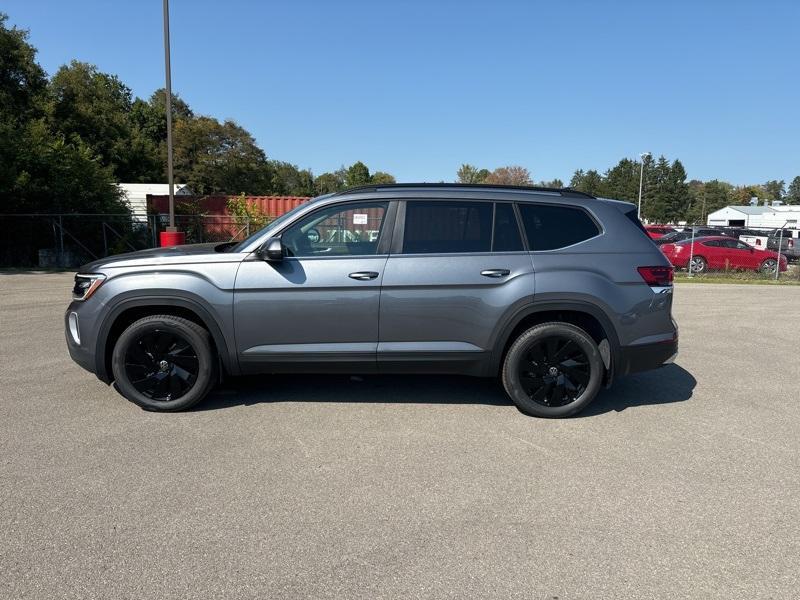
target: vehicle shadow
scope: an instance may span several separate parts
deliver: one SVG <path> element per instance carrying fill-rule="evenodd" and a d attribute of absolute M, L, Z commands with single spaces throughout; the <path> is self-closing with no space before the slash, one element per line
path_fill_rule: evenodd
<path fill-rule="evenodd" d="M 692 374 L 677 364 L 670 364 L 655 370 L 634 374 L 615 380 L 611 388 L 601 390 L 596 399 L 584 411 L 574 416 L 579 417 L 588 417 L 613 411 L 620 412 L 628 408 L 651 405 L 667 404 L 677 402 L 682 402 L 690 399 L 697 382 Z"/>
<path fill-rule="evenodd" d="M 265 403 L 292 402 L 341 403 L 435 404 L 480 404 L 494 406 L 512 406 L 511 402 L 497 379 L 439 375 L 367 375 L 360 377 L 341 375 L 266 375 L 231 378 L 211 393 L 207 399 L 191 410 L 199 411 L 214 410 Z M 613 411 L 618 412 L 630 407 L 680 402 L 690 399 L 697 380 L 687 371 L 678 365 L 669 365 L 658 370 L 629 376 L 616 381 L 611 389 L 601 391 L 593 403 L 577 417 L 589 417 Z"/>

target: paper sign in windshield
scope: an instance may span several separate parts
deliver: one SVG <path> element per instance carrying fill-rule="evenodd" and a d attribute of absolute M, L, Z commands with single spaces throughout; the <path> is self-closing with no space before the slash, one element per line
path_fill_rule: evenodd
<path fill-rule="evenodd" d="M 368 215 L 361 213 L 353 213 L 353 224 L 358 225 L 366 225 L 368 222 Z"/>

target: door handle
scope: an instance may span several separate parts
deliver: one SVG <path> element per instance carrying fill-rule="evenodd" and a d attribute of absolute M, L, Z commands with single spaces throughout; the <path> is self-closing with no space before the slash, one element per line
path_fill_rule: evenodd
<path fill-rule="evenodd" d="M 366 271 L 359 272 L 353 272 L 348 275 L 350 278 L 363 281 L 370 280 L 377 278 L 379 274 L 378 272 Z"/>
<path fill-rule="evenodd" d="M 481 271 L 481 275 L 486 277 L 497 278 L 504 277 L 510 274 L 510 271 L 507 269 L 489 269 Z"/>

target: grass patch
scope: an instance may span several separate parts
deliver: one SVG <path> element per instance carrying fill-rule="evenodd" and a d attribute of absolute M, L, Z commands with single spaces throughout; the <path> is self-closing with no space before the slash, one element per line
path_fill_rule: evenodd
<path fill-rule="evenodd" d="M 710 283 L 735 284 L 780 285 L 800 285 L 800 268 L 796 265 L 791 265 L 788 271 L 781 273 L 778 280 L 771 276 L 756 272 L 751 271 L 741 272 L 715 272 L 689 276 L 687 272 L 683 271 L 675 273 L 675 283 Z"/>

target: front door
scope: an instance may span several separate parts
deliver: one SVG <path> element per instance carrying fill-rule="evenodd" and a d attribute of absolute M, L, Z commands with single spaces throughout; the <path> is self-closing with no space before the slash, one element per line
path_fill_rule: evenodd
<path fill-rule="evenodd" d="M 422 371 L 447 372 L 475 372 L 485 364 L 491 352 L 492 337 L 501 318 L 517 301 L 531 302 L 534 294 L 532 260 L 524 248 L 513 204 L 478 201 L 411 200 L 400 205 L 397 218 L 403 222 L 402 239 L 394 242 L 383 280 L 380 305 L 380 341 L 378 347 L 378 367 L 381 372 Z"/>
<path fill-rule="evenodd" d="M 243 372 L 280 372 L 317 368 L 321 371 L 339 371 L 370 372 L 376 369 L 380 288 L 388 255 L 384 249 L 389 209 L 389 202 L 350 202 L 323 207 L 302 218 L 280 233 L 286 256 L 282 261 L 267 262 L 254 255 L 242 262 L 237 275 L 234 304 L 234 323 L 239 361 Z"/>

